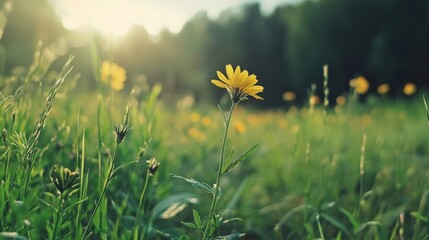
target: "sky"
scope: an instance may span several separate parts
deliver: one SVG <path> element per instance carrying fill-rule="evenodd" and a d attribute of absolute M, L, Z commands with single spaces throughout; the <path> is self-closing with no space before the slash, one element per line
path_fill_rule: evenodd
<path fill-rule="evenodd" d="M 186 21 L 193 17 L 198 11 L 207 11 L 209 17 L 216 19 L 223 10 L 231 8 L 237 8 L 247 3 L 259 2 L 263 13 L 270 14 L 275 7 L 279 5 L 298 2 L 300 0 L 51 0 L 65 27 L 70 30 L 77 29 L 88 26 L 105 33 L 115 35 L 122 35 L 134 24 L 140 24 L 144 26 L 150 34 L 155 35 L 162 29 L 166 28 L 173 32 L 179 32 Z"/>

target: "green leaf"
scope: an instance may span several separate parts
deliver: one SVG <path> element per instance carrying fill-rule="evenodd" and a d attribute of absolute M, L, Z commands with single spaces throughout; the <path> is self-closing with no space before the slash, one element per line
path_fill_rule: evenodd
<path fill-rule="evenodd" d="M 238 221 L 243 221 L 243 219 L 239 218 L 230 218 L 232 219 L 227 219 L 222 221 L 220 224 L 221 225 L 223 225 L 231 222 Z"/>
<path fill-rule="evenodd" d="M 348 238 L 351 238 L 351 234 L 350 233 L 347 229 L 347 227 L 338 220 L 331 216 L 325 213 L 322 213 L 321 216 L 323 218 L 330 223 L 338 228 L 343 232 L 347 234 Z"/>
<path fill-rule="evenodd" d="M 233 161 L 227 164 L 225 164 L 226 168 L 225 166 L 223 170 L 222 171 L 222 175 L 226 174 L 228 172 L 232 169 L 239 163 L 249 158 L 255 151 L 258 146 L 258 144 L 255 144 L 250 148 L 243 154 L 240 157 Z"/>
<path fill-rule="evenodd" d="M 423 215 L 419 212 L 411 212 L 410 215 L 417 219 L 426 223 L 428 223 L 428 217 L 427 217 Z"/>
<path fill-rule="evenodd" d="M 189 228 L 193 229 L 197 229 L 198 231 L 199 227 L 193 223 L 189 222 L 184 222 L 182 221 L 181 223 Z"/>
<path fill-rule="evenodd" d="M 352 223 L 354 230 L 357 230 L 358 229 L 360 224 L 359 223 L 355 217 L 354 217 L 352 213 L 349 212 L 343 208 L 339 208 L 340 211 L 345 214 L 351 223 Z"/>
<path fill-rule="evenodd" d="M 240 238 L 246 235 L 243 233 L 235 233 L 233 234 L 232 234 L 224 236 L 218 236 L 213 238 L 213 239 L 222 240 L 231 240 Z"/>
<path fill-rule="evenodd" d="M 201 228 L 201 219 L 199 214 L 198 211 L 197 211 L 193 209 L 192 212 L 193 210 L 193 215 L 194 221 L 196 225 L 200 230 Z"/>
<path fill-rule="evenodd" d="M 364 230 L 366 228 L 371 226 L 382 227 L 382 224 L 380 222 L 376 221 L 371 221 L 367 222 L 361 225 L 357 231 L 356 233 L 360 233 L 359 232 Z"/>
<path fill-rule="evenodd" d="M 139 162 L 138 160 L 136 161 L 132 160 L 134 161 L 130 161 L 122 164 L 115 168 L 112 172 L 112 176 L 116 174 L 116 172 L 122 168 L 126 167 L 126 166 L 134 163 L 138 163 Z"/>
<path fill-rule="evenodd" d="M 187 178 L 180 176 L 172 174 L 171 174 L 173 177 L 184 180 L 184 181 L 189 183 L 194 187 L 205 192 L 209 193 L 213 195 L 215 195 L 215 190 L 206 183 L 204 182 L 200 182 L 196 180 Z"/>
<path fill-rule="evenodd" d="M 175 204 L 178 205 L 190 203 L 195 203 L 197 202 L 197 198 L 193 194 L 187 193 L 182 193 L 178 194 L 172 195 L 162 200 L 152 209 L 151 214 L 151 218 L 156 218 L 160 216 L 164 211 L 170 207 Z"/>
<path fill-rule="evenodd" d="M 219 104 L 218 103 L 218 108 L 221 114 L 221 116 L 224 122 L 225 125 L 226 123 L 226 114 L 225 113 Z"/>
<path fill-rule="evenodd" d="M 190 240 L 190 237 L 187 235 L 181 235 L 179 238 L 179 240 Z"/>
<path fill-rule="evenodd" d="M 427 103 L 425 99 L 425 97 L 423 94 L 423 100 L 425 107 L 425 109 L 427 114 L 428 126 L 429 124 L 429 109 Z"/>

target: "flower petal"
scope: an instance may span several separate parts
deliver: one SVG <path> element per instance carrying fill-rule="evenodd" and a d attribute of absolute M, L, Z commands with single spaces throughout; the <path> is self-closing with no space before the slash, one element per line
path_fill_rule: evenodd
<path fill-rule="evenodd" d="M 224 83 L 229 85 L 230 84 L 230 80 L 227 78 L 226 78 L 224 74 L 219 71 L 217 71 L 217 75 L 221 81 L 225 82 Z"/>
<path fill-rule="evenodd" d="M 243 89 L 243 85 L 246 81 L 249 75 L 247 70 L 244 70 L 240 75 L 238 81 L 238 88 Z"/>
<path fill-rule="evenodd" d="M 254 86 L 253 86 L 245 90 L 244 92 L 246 95 L 250 95 L 252 96 L 257 94 L 261 92 L 263 92 L 263 87 L 258 85 Z"/>
<path fill-rule="evenodd" d="M 226 65 L 226 70 L 227 76 L 230 82 L 227 84 L 232 85 L 233 85 L 234 79 L 234 73 L 233 68 L 231 64 L 227 64 L 229 65 Z"/>
<path fill-rule="evenodd" d="M 228 85 L 218 80 L 211 80 L 212 83 L 218 87 L 222 88 L 226 88 L 227 86 Z"/>
<path fill-rule="evenodd" d="M 235 88 L 239 88 L 239 79 L 241 74 L 241 70 L 240 66 L 237 66 L 234 73 L 234 77 L 232 81 L 233 85 Z"/>
<path fill-rule="evenodd" d="M 256 84 L 259 81 L 256 79 L 256 75 L 252 74 L 246 79 L 247 80 L 243 83 L 242 88 L 242 89 L 246 89 Z"/>

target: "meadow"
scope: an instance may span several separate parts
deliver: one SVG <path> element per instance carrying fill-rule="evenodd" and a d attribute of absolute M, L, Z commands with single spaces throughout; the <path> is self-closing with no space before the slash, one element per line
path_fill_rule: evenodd
<path fill-rule="evenodd" d="M 59 73 L 48 71 L 51 63 L 38 53 L 29 70 L 16 71 L 10 76 L 3 77 L 0 86 L 0 126 L 2 130 L 0 152 L 0 236 L 6 239 L 307 239 L 429 239 L 428 173 L 429 130 L 422 90 L 393 99 L 380 94 L 360 96 L 354 88 L 336 102 L 324 105 L 310 99 L 303 106 L 291 101 L 276 109 L 257 109 L 246 103 L 254 100 L 237 102 L 232 119 L 228 108 L 231 100 L 226 92 L 219 105 L 195 104 L 185 99 L 175 106 L 167 105 L 160 97 L 162 85 L 136 86 L 129 94 L 111 90 L 110 86 L 101 84 L 94 92 L 71 91 L 80 77 L 72 68 L 74 62 L 71 56 Z M 224 147 L 222 142 L 225 126 L 230 126 Z M 221 174 L 218 170 L 221 149 L 224 163 Z M 213 92 L 222 90 L 213 85 Z M 219 180 L 220 189 L 213 185 Z"/>

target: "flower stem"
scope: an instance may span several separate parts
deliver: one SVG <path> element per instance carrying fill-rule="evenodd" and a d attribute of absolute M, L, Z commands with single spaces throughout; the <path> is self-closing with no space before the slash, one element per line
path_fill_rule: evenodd
<path fill-rule="evenodd" d="M 56 213 L 56 217 L 54 221 L 54 226 L 52 238 L 54 240 L 56 239 L 56 235 L 58 227 L 58 226 L 60 222 L 61 214 L 60 216 L 61 211 L 60 211 L 61 209 L 63 197 L 62 193 L 61 192 L 58 204 Z"/>
<path fill-rule="evenodd" d="M 143 216 L 144 210 L 142 210 L 142 206 L 144 197 L 145 195 L 149 180 L 149 168 L 146 173 L 146 176 L 144 186 L 140 197 L 138 206 L 137 210 L 136 219 L 134 226 L 134 228 L 138 233 L 137 228 L 138 230 L 137 226 L 139 223 L 142 216 Z"/>
<path fill-rule="evenodd" d="M 227 138 L 230 122 L 232 115 L 232 113 L 236 104 L 236 103 L 232 102 L 230 109 L 230 110 L 227 115 L 227 119 L 224 119 L 225 128 L 222 145 L 219 160 L 219 165 L 216 182 L 215 187 L 215 193 L 214 193 L 208 217 L 209 215 L 210 219 L 216 207 L 216 205 L 219 193 L 220 185 L 220 180 L 221 178 L 224 161 L 224 155 Z M 206 236 L 209 224 L 207 224 L 206 230 L 204 233 L 203 239 L 206 239 Z"/>
<path fill-rule="evenodd" d="M 106 192 L 108 185 L 110 182 L 112 178 L 112 174 L 114 169 L 114 165 L 116 157 L 116 153 L 120 143 L 117 143 L 115 148 L 112 160 L 110 165 L 108 174 L 103 186 L 103 188 L 95 207 L 94 211 L 92 213 L 85 230 L 83 234 L 82 239 L 85 239 L 85 237 L 87 234 L 94 217 L 97 212 L 103 198 Z"/>

